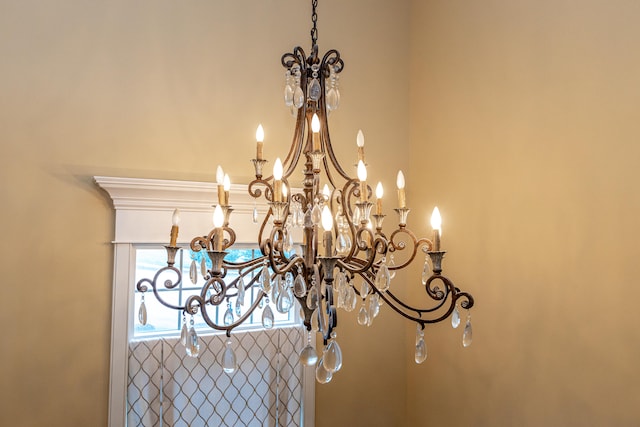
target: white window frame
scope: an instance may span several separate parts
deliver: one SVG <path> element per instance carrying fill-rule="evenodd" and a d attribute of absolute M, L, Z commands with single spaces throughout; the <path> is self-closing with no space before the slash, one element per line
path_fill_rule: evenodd
<path fill-rule="evenodd" d="M 135 244 L 157 244 L 161 246 L 168 244 L 173 210 L 178 207 L 181 212 L 180 230 L 177 243 L 186 245 L 193 237 L 208 233 L 212 226 L 213 205 L 217 200 L 216 184 L 202 182 L 95 176 L 94 181 L 108 193 L 113 202 L 115 214 L 114 262 L 112 308 L 109 407 L 108 427 L 126 427 L 126 395 L 128 372 L 128 342 L 133 337 L 134 317 L 133 313 Z M 237 242 L 247 243 L 254 242 L 261 226 L 252 222 L 253 208 L 257 208 L 262 218 L 267 211 L 267 206 L 263 199 L 256 201 L 248 193 L 246 185 L 232 184 L 230 191 L 230 203 L 233 207 L 230 223 L 236 233 Z M 315 375 L 312 367 L 303 369 L 303 426 L 314 427 L 315 403 Z"/>

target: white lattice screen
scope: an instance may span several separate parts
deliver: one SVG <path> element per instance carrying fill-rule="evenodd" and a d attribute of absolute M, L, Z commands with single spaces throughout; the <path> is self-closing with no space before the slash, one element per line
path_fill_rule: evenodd
<path fill-rule="evenodd" d="M 297 351 L 304 346 L 304 328 L 295 327 L 233 334 L 234 348 L 239 366 L 235 373 L 229 375 L 223 372 L 219 361 L 224 350 L 225 335 L 200 336 L 200 355 L 197 359 L 186 356 L 184 348 L 177 338 L 160 338 L 152 340 L 132 341 L 129 345 L 129 374 L 127 392 L 127 426 L 233 426 L 300 426 L 301 422 L 303 395 L 302 372 L 298 359 Z"/>

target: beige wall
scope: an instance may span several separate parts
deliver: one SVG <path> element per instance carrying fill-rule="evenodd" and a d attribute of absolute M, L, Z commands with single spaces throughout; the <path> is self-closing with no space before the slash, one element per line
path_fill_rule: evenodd
<path fill-rule="evenodd" d="M 412 1 L 411 26 L 411 180 L 424 180 L 425 187 L 410 194 L 428 207 L 438 202 L 444 217 L 443 246 L 450 251 L 445 268 L 452 278 L 475 295 L 477 306 L 473 313 L 475 340 L 470 349 L 461 349 L 460 333 L 445 325 L 428 332 L 432 349 L 425 366 L 408 366 L 409 426 L 630 426 L 640 424 L 640 370 L 640 336 L 635 305 L 640 296 L 637 241 L 640 234 L 640 122 L 638 115 L 640 104 L 640 54 L 637 45 L 640 38 L 640 3 L 636 1 L 569 1 L 494 0 L 488 1 Z M 419 168 L 419 162 L 426 162 L 428 170 Z"/>
<path fill-rule="evenodd" d="M 265 155 L 271 159 L 284 154 L 292 135 L 292 120 L 282 103 L 283 73 L 279 57 L 299 43 L 309 52 L 310 2 L 301 1 L 109 1 L 99 2 L 64 0 L 49 2 L 0 0 L 0 137 L 3 152 L 0 158 L 2 245 L 0 252 L 2 275 L 0 320 L 5 327 L 0 353 L 0 425 L 27 426 L 106 426 L 111 307 L 113 212 L 106 196 L 91 182 L 94 175 L 213 180 L 216 164 L 223 164 L 235 182 L 246 182 L 251 174 L 255 127 L 260 121 L 266 129 Z M 366 133 L 370 176 L 381 179 L 390 190 L 397 169 L 409 164 L 402 152 L 408 149 L 408 84 L 405 71 L 394 66 L 408 61 L 408 2 L 321 0 L 319 5 L 319 39 L 321 51 L 338 47 L 347 63 L 342 81 L 342 107 L 331 117 L 333 141 L 346 165 L 355 161 L 355 136 L 359 127 Z M 397 318 L 387 328 L 356 329 L 346 317 L 339 332 L 345 355 L 344 368 L 333 384 L 318 390 L 319 426 L 360 417 L 353 409 L 369 409 L 362 419 L 376 417 L 378 425 L 402 424 L 404 417 L 404 352 L 402 336 L 390 336 L 391 346 L 382 338 L 403 327 Z M 383 363 L 390 363 L 393 376 L 356 380 L 360 373 L 372 374 Z"/>

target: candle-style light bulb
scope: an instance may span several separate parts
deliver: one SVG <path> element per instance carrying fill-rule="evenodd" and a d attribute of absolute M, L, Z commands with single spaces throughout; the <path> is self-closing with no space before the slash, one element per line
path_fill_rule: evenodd
<path fill-rule="evenodd" d="M 312 117 L 311 123 L 312 137 L 312 143 L 313 151 L 320 151 L 320 141 L 319 137 L 320 127 L 320 122 L 318 116 L 314 113 Z"/>
<path fill-rule="evenodd" d="M 285 199 L 287 198 L 288 190 L 287 186 L 283 184 L 282 187 L 282 195 L 283 199 Z"/>
<path fill-rule="evenodd" d="M 273 171 L 273 176 L 275 180 L 281 180 L 283 175 L 283 166 L 281 161 L 280 158 L 277 158 L 274 164 Z"/>
<path fill-rule="evenodd" d="M 217 166 L 216 175 L 217 187 L 218 199 L 218 203 L 222 205 L 226 204 L 225 203 L 224 176 L 225 175 L 223 170 L 221 166 L 219 165 Z"/>
<path fill-rule="evenodd" d="M 280 158 L 277 158 L 274 164 L 273 172 L 274 182 L 274 196 L 273 200 L 276 202 L 280 202 L 282 199 L 282 186 L 283 166 Z"/>
<path fill-rule="evenodd" d="M 225 174 L 223 180 L 224 198 L 224 202 L 225 206 L 228 206 L 229 202 L 229 195 L 231 184 L 230 179 L 228 174 Z"/>
<path fill-rule="evenodd" d="M 261 124 L 260 123 L 256 131 L 256 136 L 257 146 L 256 157 L 259 161 L 263 159 L 263 148 L 264 134 L 264 130 Z"/>
<path fill-rule="evenodd" d="M 328 184 L 325 184 L 323 188 L 322 193 L 325 199 L 329 199 L 331 195 L 331 192 L 329 188 Z"/>
<path fill-rule="evenodd" d="M 333 220 L 331 212 L 328 206 L 326 204 L 322 210 L 321 219 L 321 223 L 324 230 L 324 253 L 325 257 L 331 257 L 333 254 L 333 238 L 332 234 Z"/>
<path fill-rule="evenodd" d="M 219 228 L 223 226 L 224 222 L 224 214 L 222 209 L 220 205 L 216 205 L 214 209 L 213 216 L 213 224 L 215 228 Z"/>
<path fill-rule="evenodd" d="M 397 179 L 398 197 L 399 207 L 402 209 L 406 208 L 405 184 L 405 182 L 404 173 L 400 170 L 397 175 Z"/>
<path fill-rule="evenodd" d="M 327 231 L 331 231 L 333 226 L 333 220 L 331 212 L 328 206 L 325 205 L 322 211 L 321 218 L 321 222 L 324 230 Z"/>
<path fill-rule="evenodd" d="M 356 142 L 358 149 L 358 160 L 364 162 L 364 136 L 362 130 L 359 130 L 357 134 L 356 141 Z"/>
<path fill-rule="evenodd" d="M 381 183 L 382 182 L 378 182 L 377 186 L 376 187 L 376 196 L 379 200 L 380 199 L 383 197 L 383 187 Z"/>
<path fill-rule="evenodd" d="M 377 186 L 376 187 L 376 199 L 377 197 L 376 204 L 376 214 L 378 215 L 382 215 L 382 206 L 383 188 L 381 182 L 378 182 Z"/>
<path fill-rule="evenodd" d="M 358 147 L 360 148 L 364 147 L 364 136 L 362 130 L 359 130 L 357 134 L 356 142 Z"/>
<path fill-rule="evenodd" d="M 219 164 L 216 171 L 216 179 L 218 187 L 223 185 L 224 177 L 224 172 L 221 166 Z"/>
<path fill-rule="evenodd" d="M 435 207 L 431 216 L 431 225 L 433 229 L 433 251 L 440 251 L 441 225 L 441 216 L 438 207 Z"/>
<path fill-rule="evenodd" d="M 177 242 L 177 238 L 179 229 L 178 225 L 180 221 L 180 216 L 179 209 L 175 209 L 172 216 L 172 225 L 170 235 L 170 241 L 169 246 L 172 247 L 176 247 Z"/>
<path fill-rule="evenodd" d="M 179 209 L 176 208 L 173 213 L 172 218 L 172 225 L 174 226 L 178 226 L 180 221 L 180 213 Z"/>
<path fill-rule="evenodd" d="M 360 201 L 364 203 L 367 199 L 367 184 L 366 186 L 367 173 L 366 168 L 363 161 L 359 159 L 357 166 L 357 175 L 360 182 Z"/>

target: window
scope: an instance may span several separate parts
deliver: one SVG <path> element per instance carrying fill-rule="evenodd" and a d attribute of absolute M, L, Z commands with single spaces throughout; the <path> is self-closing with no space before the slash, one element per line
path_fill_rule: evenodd
<path fill-rule="evenodd" d="M 175 355 L 181 354 L 172 343 L 181 326 L 181 314 L 169 309 L 169 314 L 154 319 L 156 310 L 152 305 L 155 298 L 151 293 L 144 298 L 148 308 L 148 318 L 154 325 L 154 331 L 140 329 L 136 332 L 138 297 L 135 291 L 135 284 L 143 275 L 152 278 L 159 266 L 166 266 L 166 253 L 162 247 L 168 243 L 171 214 L 176 207 L 181 209 L 182 217 L 179 240 L 186 249 L 188 240 L 211 227 L 211 205 L 216 193 L 214 184 L 208 183 L 105 177 L 94 177 L 96 183 L 108 193 L 112 200 L 115 211 L 114 267 L 109 414 L 109 427 L 123 427 L 127 425 L 127 390 L 130 382 L 129 365 L 136 366 L 137 361 L 148 359 L 130 359 L 134 347 L 146 350 L 136 343 L 143 343 L 171 356 L 171 360 L 158 362 L 161 368 L 155 376 L 162 378 L 166 368 L 172 363 L 177 363 L 184 368 L 187 364 L 176 360 Z M 238 242 L 254 242 L 259 232 L 259 225 L 252 222 L 252 213 L 256 202 L 247 193 L 246 186 L 232 185 L 231 200 L 234 210 L 231 220 Z M 266 334 L 262 331 L 253 337 L 249 331 L 237 339 L 260 352 L 267 345 L 273 347 L 273 354 L 283 357 L 281 342 L 292 352 L 301 350 L 285 329 L 275 329 Z M 307 427 L 314 426 L 314 368 L 302 369 L 300 417 L 301 424 Z M 185 281 L 182 288 L 170 296 L 178 301 L 189 291 L 191 254 L 184 248 L 177 259 Z M 234 383 L 238 390 L 243 390 L 242 382 L 251 375 L 265 377 L 257 370 L 250 372 L 243 372 L 244 376 L 221 378 L 222 382 Z M 268 385 L 269 393 L 275 392 L 275 398 L 262 400 L 286 402 L 287 398 L 277 386 Z M 239 364 L 251 370 L 260 366 L 247 351 L 247 361 L 239 360 Z M 297 325 L 297 310 L 293 309 L 290 319 L 276 319 L 276 326 L 282 326 L 286 321 Z M 246 256 L 254 248 L 236 245 L 241 250 L 229 256 Z M 229 409 L 228 415 L 237 414 L 237 425 L 243 425 L 246 413 L 236 414 L 236 409 Z M 197 380 L 201 368 L 190 371 L 188 380 Z M 179 416 L 191 414 L 197 408 L 179 409 Z M 267 209 L 266 204 L 257 204 L 258 212 L 264 216 Z M 209 344 L 209 355 L 218 350 L 219 344 Z M 209 342 L 214 343 L 224 335 L 210 335 Z M 155 341 L 148 340 L 138 341 L 144 336 L 156 336 Z M 160 420 L 166 405 L 166 401 L 160 404 Z M 269 410 L 278 419 L 278 406 Z M 176 376 L 166 375 L 169 380 L 176 380 Z M 288 360 L 298 360 L 292 353 Z M 227 307 L 222 305 L 218 308 L 224 312 Z M 164 336 L 157 339 L 159 333 Z M 207 410 L 205 401 L 203 408 Z"/>

